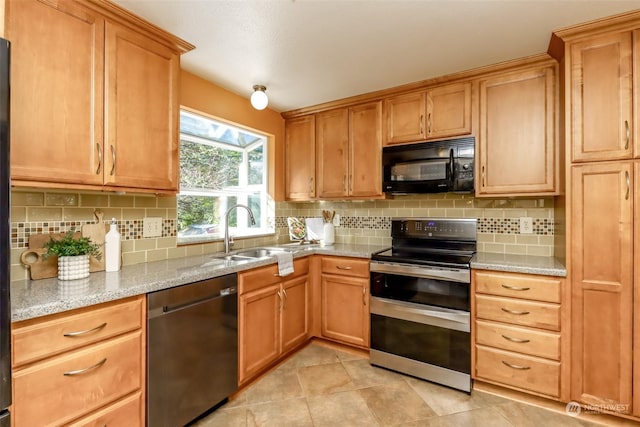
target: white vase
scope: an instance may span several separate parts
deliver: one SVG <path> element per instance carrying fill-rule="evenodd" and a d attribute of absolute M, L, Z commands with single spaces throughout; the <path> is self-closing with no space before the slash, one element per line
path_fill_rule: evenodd
<path fill-rule="evenodd" d="M 335 240 L 335 229 L 333 224 L 331 223 L 325 223 L 324 225 L 323 232 L 324 230 L 323 243 L 325 245 L 333 245 Z"/>
<path fill-rule="evenodd" d="M 89 260 L 89 255 L 82 255 L 78 256 L 66 256 L 58 257 L 58 280 L 71 280 L 82 279 L 88 277 L 90 273 Z"/>

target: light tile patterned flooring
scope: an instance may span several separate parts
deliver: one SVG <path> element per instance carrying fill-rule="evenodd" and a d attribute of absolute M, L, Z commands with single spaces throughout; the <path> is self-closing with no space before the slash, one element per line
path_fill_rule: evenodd
<path fill-rule="evenodd" d="M 468 426 L 489 427 L 544 427 L 548 426 L 587 427 L 599 425 L 547 410 L 473 390 L 471 395 L 370 365 L 367 358 L 361 354 L 344 351 L 320 343 L 314 342 L 297 352 L 282 364 L 236 395 L 229 402 L 195 424 L 196 427 L 256 426 L 293 427 L 349 427 L 353 426 L 458 427 Z"/>

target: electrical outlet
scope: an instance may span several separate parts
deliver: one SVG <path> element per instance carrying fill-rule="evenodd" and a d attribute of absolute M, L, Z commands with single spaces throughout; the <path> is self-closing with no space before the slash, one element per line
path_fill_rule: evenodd
<path fill-rule="evenodd" d="M 144 217 L 143 220 L 143 238 L 154 237 L 162 237 L 162 231 L 163 219 L 159 217 Z"/>
<path fill-rule="evenodd" d="M 532 234 L 533 232 L 533 222 L 532 217 L 520 217 L 520 234 Z"/>
<path fill-rule="evenodd" d="M 335 227 L 339 227 L 340 225 L 340 215 L 338 214 L 336 214 L 333 219 L 333 224 Z"/>

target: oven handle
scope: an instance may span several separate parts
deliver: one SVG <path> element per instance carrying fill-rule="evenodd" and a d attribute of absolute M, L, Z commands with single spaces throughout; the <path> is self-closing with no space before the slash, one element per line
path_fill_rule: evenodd
<path fill-rule="evenodd" d="M 466 332 L 470 332 L 470 316 L 468 312 L 454 310 L 444 309 L 436 307 L 416 304 L 376 297 L 370 297 L 370 313 L 383 316 L 429 325 Z"/>
<path fill-rule="evenodd" d="M 370 271 L 375 272 L 406 276 L 449 281 L 464 283 L 470 283 L 470 271 L 467 269 L 436 269 L 425 266 L 413 266 L 404 264 L 386 263 L 372 261 L 370 264 Z"/>

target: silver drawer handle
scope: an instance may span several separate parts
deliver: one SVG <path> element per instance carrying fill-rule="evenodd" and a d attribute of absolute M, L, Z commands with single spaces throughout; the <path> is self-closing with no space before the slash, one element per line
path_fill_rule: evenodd
<path fill-rule="evenodd" d="M 82 336 L 90 334 L 97 332 L 101 330 L 107 326 L 107 322 L 104 323 L 94 328 L 86 330 L 74 332 L 66 333 L 65 332 L 64 337 L 69 337 L 73 338 Z"/>
<path fill-rule="evenodd" d="M 115 149 L 113 145 L 110 145 L 110 147 L 112 158 L 112 167 L 110 173 L 111 176 L 113 176 L 115 172 L 116 166 L 116 154 Z"/>
<path fill-rule="evenodd" d="M 92 366 L 82 369 L 65 372 L 63 375 L 66 376 L 75 376 L 84 374 L 91 371 L 99 368 L 105 364 L 108 358 L 104 358 L 103 360 Z"/>
<path fill-rule="evenodd" d="M 502 334 L 502 337 L 507 340 L 512 342 L 519 343 L 527 343 L 531 341 L 529 339 L 525 339 L 513 338 Z"/>
<path fill-rule="evenodd" d="M 352 270 L 352 267 L 350 266 L 338 266 L 340 265 L 336 266 L 337 269 L 344 270 Z"/>
<path fill-rule="evenodd" d="M 525 291 L 530 290 L 530 287 L 519 287 L 502 284 L 501 286 L 506 289 L 510 290 L 519 291 Z"/>
<path fill-rule="evenodd" d="M 531 368 L 528 366 L 523 366 L 511 364 L 505 361 L 502 361 L 503 364 L 513 369 L 522 370 L 528 370 Z"/>
<path fill-rule="evenodd" d="M 507 313 L 515 315 L 526 315 L 530 313 L 529 311 L 518 311 L 510 310 L 505 308 L 501 308 L 501 310 Z"/>

